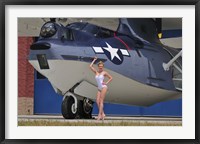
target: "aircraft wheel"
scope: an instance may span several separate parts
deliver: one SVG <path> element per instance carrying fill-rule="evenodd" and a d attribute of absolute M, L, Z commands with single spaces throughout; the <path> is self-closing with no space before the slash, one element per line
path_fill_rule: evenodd
<path fill-rule="evenodd" d="M 62 103 L 62 109 L 61 109 L 63 117 L 66 119 L 74 119 L 76 116 L 77 110 L 75 108 L 75 104 L 74 100 L 72 96 L 69 96 L 65 97 L 65 98 Z"/>
<path fill-rule="evenodd" d="M 87 119 L 91 119 L 92 117 L 93 103 L 91 100 L 85 98 L 83 101 L 83 117 Z"/>
<path fill-rule="evenodd" d="M 84 101 L 85 100 L 78 100 L 78 105 L 76 118 L 79 119 L 91 119 L 92 117 L 92 108 L 87 105 Z"/>
<path fill-rule="evenodd" d="M 77 109 L 77 113 L 76 118 L 79 119 L 84 118 L 83 115 L 83 101 L 82 100 L 78 100 L 77 106 L 78 108 Z"/>

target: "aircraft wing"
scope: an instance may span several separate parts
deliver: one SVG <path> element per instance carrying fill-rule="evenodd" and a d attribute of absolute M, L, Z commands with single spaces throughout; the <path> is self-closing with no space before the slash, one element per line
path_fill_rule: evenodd
<path fill-rule="evenodd" d="M 74 92 L 75 94 L 83 96 L 88 98 L 94 100 L 96 99 L 97 87 L 94 85 L 86 81 L 82 81 L 74 90 Z"/>

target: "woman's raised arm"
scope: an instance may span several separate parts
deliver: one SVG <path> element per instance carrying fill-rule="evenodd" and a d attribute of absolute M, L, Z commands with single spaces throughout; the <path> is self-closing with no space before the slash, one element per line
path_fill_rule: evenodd
<path fill-rule="evenodd" d="M 97 57 L 94 57 L 94 58 L 89 67 L 90 67 L 90 68 L 96 75 L 97 71 L 93 66 L 94 63 L 97 59 Z"/>

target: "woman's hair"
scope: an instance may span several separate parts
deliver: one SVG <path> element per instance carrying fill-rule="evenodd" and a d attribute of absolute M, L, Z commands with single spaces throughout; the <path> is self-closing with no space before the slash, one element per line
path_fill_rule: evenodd
<path fill-rule="evenodd" d="M 99 61 L 98 63 L 98 67 L 101 63 L 104 67 L 104 63 L 101 61 Z"/>

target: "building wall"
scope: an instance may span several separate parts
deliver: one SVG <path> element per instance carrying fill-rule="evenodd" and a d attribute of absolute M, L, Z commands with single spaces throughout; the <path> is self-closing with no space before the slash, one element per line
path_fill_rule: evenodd
<path fill-rule="evenodd" d="M 28 114 L 33 114 L 34 92 L 34 68 L 29 64 L 28 59 L 28 55 L 30 47 L 34 40 L 34 38 L 30 37 L 18 37 L 18 113 L 19 115 Z"/>

